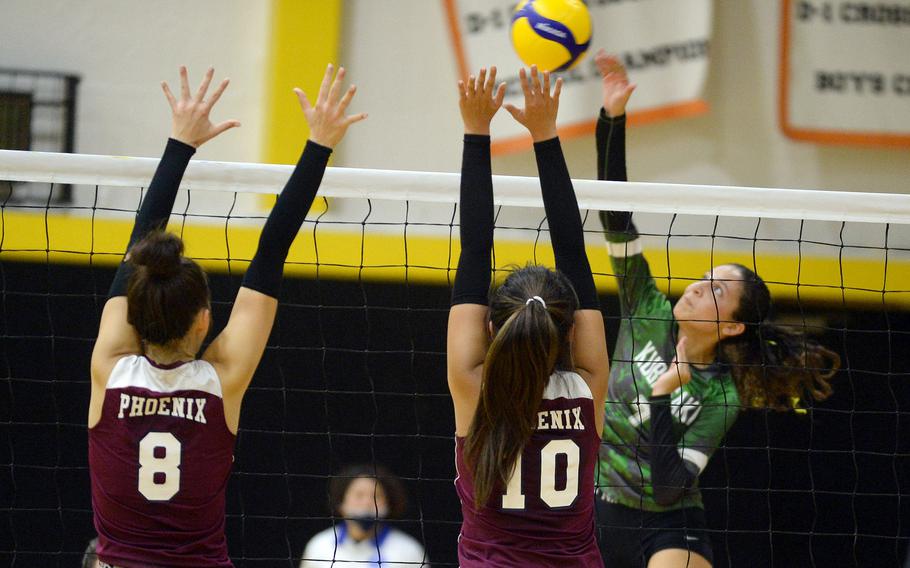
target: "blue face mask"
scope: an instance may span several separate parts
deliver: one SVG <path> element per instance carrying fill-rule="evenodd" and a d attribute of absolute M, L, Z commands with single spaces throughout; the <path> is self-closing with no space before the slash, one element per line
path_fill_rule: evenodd
<path fill-rule="evenodd" d="M 381 519 L 371 512 L 366 514 L 358 515 L 347 519 L 347 520 L 356 524 L 362 531 L 369 531 L 377 525 Z"/>

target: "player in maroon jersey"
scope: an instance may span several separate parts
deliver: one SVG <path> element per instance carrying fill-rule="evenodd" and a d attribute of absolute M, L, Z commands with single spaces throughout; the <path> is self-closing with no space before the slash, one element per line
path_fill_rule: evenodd
<path fill-rule="evenodd" d="M 201 267 L 183 255 L 183 241 L 164 231 L 185 167 L 198 146 L 238 124 L 235 120 L 213 125 L 208 115 L 228 84 L 227 79 L 206 99 L 213 72 L 210 68 L 195 94 L 191 94 L 185 68 L 181 68 L 181 96 L 173 96 L 166 83 L 161 84 L 172 109 L 173 131 L 137 216 L 128 248 L 128 261 L 120 265 L 104 308 L 91 363 L 92 389 L 89 413 L 89 457 L 95 525 L 99 535 L 98 555 L 102 564 L 123 567 L 231 566 L 225 538 L 225 490 L 231 467 L 242 399 L 263 353 L 274 320 L 284 261 L 290 246 L 316 194 L 333 146 L 343 137 L 348 126 L 366 115 L 344 115 L 355 91 L 352 86 L 342 95 L 343 67 L 334 78 L 331 64 L 327 69 L 315 106 L 310 104 L 303 92 L 295 89 L 310 128 L 310 138 L 295 169 L 267 219 L 256 252 L 237 295 L 228 323 L 197 360 L 196 356 L 210 328 L 209 287 Z"/>
<path fill-rule="evenodd" d="M 495 86 L 495 68 L 459 84 L 460 107 L 465 129 L 460 204 L 461 253 L 454 286 L 447 338 L 448 380 L 455 409 L 457 489 L 462 505 L 463 521 L 458 548 L 460 566 L 603 566 L 594 533 L 593 479 L 600 436 L 609 367 L 603 321 L 586 252 L 578 206 L 556 132 L 556 124 L 561 78 L 551 94 L 549 73 L 540 76 L 533 66 L 530 73 L 520 72 L 526 108 L 506 107 L 515 119 L 527 127 L 533 139 L 557 271 L 533 265 L 513 271 L 498 290 L 489 293 L 494 222 L 490 148 L 490 121 L 504 99 L 504 85 Z"/>

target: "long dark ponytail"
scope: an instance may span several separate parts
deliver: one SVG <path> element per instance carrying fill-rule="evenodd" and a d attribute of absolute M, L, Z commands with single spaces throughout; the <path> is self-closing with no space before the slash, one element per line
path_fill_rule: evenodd
<path fill-rule="evenodd" d="M 210 296 L 206 275 L 199 265 L 183 256 L 184 244 L 180 238 L 164 231 L 153 231 L 130 248 L 129 261 L 135 269 L 129 280 L 127 293 L 128 305 L 128 321 L 144 341 L 157 345 L 166 345 L 185 336 L 199 311 L 209 306 Z"/>
<path fill-rule="evenodd" d="M 749 407 L 791 410 L 796 402 L 808 396 L 816 400 L 825 400 L 833 391 L 830 381 L 840 367 L 840 356 L 809 337 L 803 332 L 768 321 L 771 310 L 771 295 L 764 281 L 750 269 L 742 265 L 732 264 L 740 271 L 742 279 L 742 292 L 739 306 L 732 317 L 746 326 L 743 333 L 719 342 L 720 359 L 732 365 L 732 374 L 743 405 Z"/>
<path fill-rule="evenodd" d="M 533 432 L 534 419 L 550 375 L 558 368 L 572 369 L 569 336 L 578 302 L 571 284 L 564 275 L 541 266 L 530 265 L 514 271 L 493 294 L 490 303 L 490 318 L 495 334 L 484 361 L 481 395 L 465 444 L 465 458 L 473 474 L 475 504 L 478 508 L 486 504 L 496 484 L 506 484 L 513 471 L 517 458 Z"/>

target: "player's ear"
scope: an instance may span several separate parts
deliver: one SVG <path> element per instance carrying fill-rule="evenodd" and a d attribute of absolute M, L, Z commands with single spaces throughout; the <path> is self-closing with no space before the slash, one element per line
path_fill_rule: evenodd
<path fill-rule="evenodd" d="M 200 310 L 196 317 L 194 324 L 194 327 L 197 333 L 207 334 L 211 323 L 211 309 L 207 307 Z"/>
<path fill-rule="evenodd" d="M 734 337 L 742 334 L 745 330 L 745 324 L 738 322 L 727 322 L 722 325 L 721 331 L 721 335 L 725 338 Z"/>

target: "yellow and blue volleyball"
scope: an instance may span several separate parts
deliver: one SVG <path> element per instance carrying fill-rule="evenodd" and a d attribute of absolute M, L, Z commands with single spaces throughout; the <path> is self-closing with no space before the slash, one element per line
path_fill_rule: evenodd
<path fill-rule="evenodd" d="M 522 0 L 517 6 L 513 15 L 511 25 L 511 38 L 514 49 L 521 60 L 528 66 L 533 65 L 544 71 L 563 71 L 571 68 L 579 62 L 589 47 L 592 34 L 591 18 L 587 7 L 582 0 Z"/>

